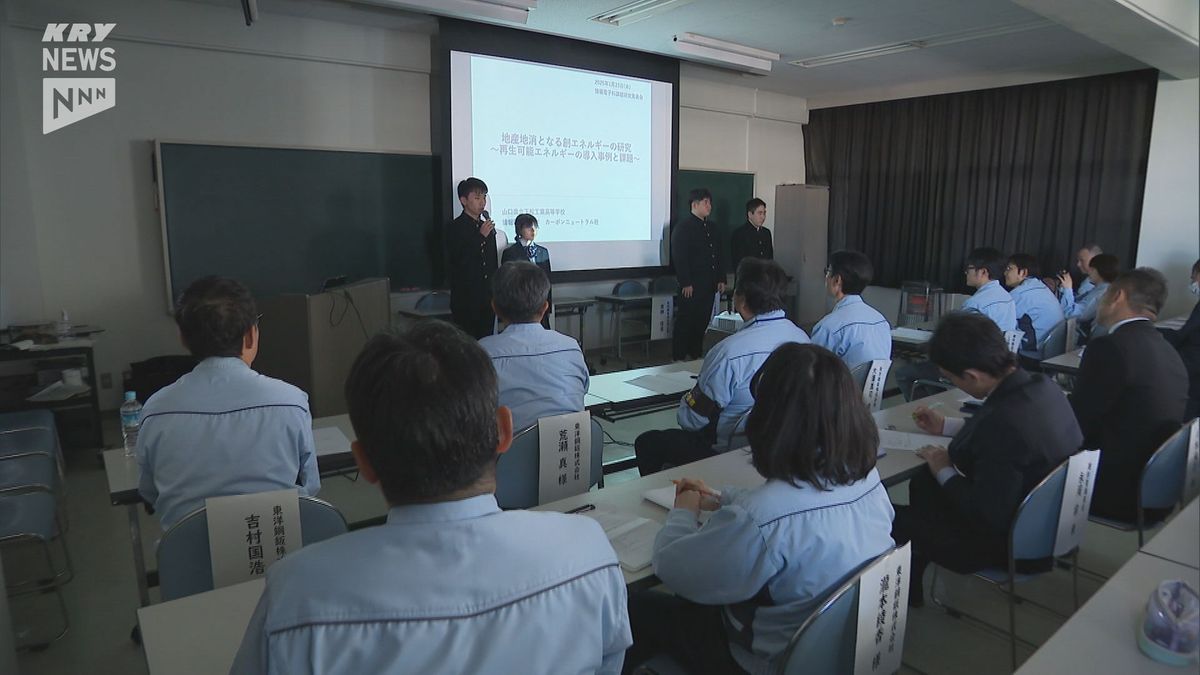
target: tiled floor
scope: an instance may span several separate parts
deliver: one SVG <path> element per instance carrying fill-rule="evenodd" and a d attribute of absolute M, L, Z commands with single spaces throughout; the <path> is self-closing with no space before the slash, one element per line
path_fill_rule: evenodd
<path fill-rule="evenodd" d="M 68 454 L 68 478 L 70 527 L 66 536 L 75 567 L 75 577 L 64 589 L 71 627 L 67 635 L 40 653 L 22 653 L 19 666 L 26 675 L 127 674 L 145 673 L 143 652 L 128 637 L 135 620 L 136 594 L 125 509 L 109 506 L 104 473 L 92 452 L 76 451 Z M 1008 641 L 947 614 L 929 602 L 924 609 L 910 611 L 904 658 L 907 672 L 986 675 L 1010 672 Z M 1003 625 L 1008 619 L 1003 595 L 979 581 L 942 573 L 938 588 L 953 605 Z M 376 489 L 351 477 L 331 477 L 324 480 L 320 497 L 336 505 L 351 522 L 383 514 L 386 506 Z M 1085 536 L 1084 566 L 1111 575 L 1136 549 L 1136 537 L 1091 525 Z M 19 599 L 13 602 L 14 622 L 25 639 L 56 625 L 56 606 L 52 594 Z M 1071 608 L 1071 578 L 1068 572 L 1056 571 L 1022 587 L 1022 594 L 1067 613 Z M 675 426 L 673 410 L 603 425 L 616 441 L 631 443 L 642 430 Z M 1018 607 L 1018 633 L 1037 644 L 1052 633 L 1062 620 L 1025 603 Z M 4 555 L 9 582 L 32 569 L 36 558 L 26 551 Z M 143 514 L 142 523 L 148 565 L 153 566 L 153 543 L 160 533 L 154 519 Z M 636 469 L 606 477 L 609 485 L 636 477 Z M 632 447 L 609 445 L 605 457 L 632 454 Z M 1097 589 L 1097 582 L 1082 580 L 1081 588 L 1084 599 Z M 906 487 L 899 486 L 891 491 L 895 501 L 907 501 Z M 107 430 L 107 438 L 116 440 L 115 424 Z M 1020 649 L 1022 660 L 1030 653 L 1028 648 Z"/>

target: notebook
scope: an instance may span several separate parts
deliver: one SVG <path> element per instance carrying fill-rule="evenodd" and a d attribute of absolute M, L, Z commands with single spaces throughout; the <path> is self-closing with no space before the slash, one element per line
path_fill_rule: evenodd
<path fill-rule="evenodd" d="M 628 516 L 621 514 L 599 510 L 595 510 L 579 514 L 597 521 L 604 530 L 617 555 L 621 567 L 628 572 L 636 572 L 649 567 L 652 561 L 654 539 L 661 528 L 660 524 L 645 518 Z"/>

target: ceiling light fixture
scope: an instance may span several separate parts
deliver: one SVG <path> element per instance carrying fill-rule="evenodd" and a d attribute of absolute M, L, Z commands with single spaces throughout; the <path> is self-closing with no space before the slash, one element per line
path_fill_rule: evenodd
<path fill-rule="evenodd" d="M 693 2 L 695 0 L 636 0 L 626 4 L 590 17 L 589 20 L 620 27 L 634 23 Z"/>
<path fill-rule="evenodd" d="M 676 50 L 689 56 L 693 60 L 713 64 L 746 72 L 765 74 L 771 72 L 772 62 L 780 59 L 781 54 L 691 33 L 681 33 L 673 36 Z"/>
<path fill-rule="evenodd" d="M 918 39 L 904 41 L 822 56 L 790 61 L 790 64 L 806 68 L 814 68 L 898 53 L 940 46 L 1034 30 L 1057 25 L 1050 20 L 1036 20 L 1034 21 L 989 27 L 942 34 Z"/>
<path fill-rule="evenodd" d="M 407 9 L 434 15 L 471 19 L 489 19 L 522 24 L 527 24 L 529 11 L 537 8 L 537 0 L 359 0 L 366 3 Z"/>

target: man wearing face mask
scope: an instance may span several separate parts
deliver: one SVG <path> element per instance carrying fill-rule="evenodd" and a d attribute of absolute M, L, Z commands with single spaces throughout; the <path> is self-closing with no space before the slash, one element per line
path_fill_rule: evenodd
<path fill-rule="evenodd" d="M 1167 296 L 1165 279 L 1156 269 L 1139 268 L 1117 275 L 1099 301 L 1097 321 L 1108 329 L 1108 334 L 1091 340 L 1085 350 L 1070 402 L 1084 436 L 1084 448 L 1100 448 L 1101 454 L 1090 513 L 1131 523 L 1136 516 L 1138 486 L 1144 465 L 1156 449 L 1181 426 L 1186 405 L 1188 383 L 1181 357 L 1152 325 Z M 1146 513 L 1152 521 L 1164 514 Z"/>
<path fill-rule="evenodd" d="M 514 224 L 517 241 L 502 252 L 501 264 L 509 262 L 523 261 L 535 264 L 545 272 L 548 280 L 551 274 L 551 267 L 549 251 L 544 247 L 534 243 L 537 234 L 538 224 L 536 217 L 527 213 L 522 213 L 515 218 Z M 545 329 L 550 329 L 550 314 L 553 308 L 552 289 L 547 298 L 551 310 L 546 312 L 541 319 L 541 324 Z"/>
<path fill-rule="evenodd" d="M 1189 380 L 1189 400 L 1184 419 L 1185 421 L 1200 415 L 1200 301 L 1198 301 L 1184 325 L 1178 330 L 1162 330 L 1164 338 L 1175 347 L 1185 364 Z M 1194 297 L 1200 298 L 1200 259 L 1192 265 L 1190 291 Z"/>

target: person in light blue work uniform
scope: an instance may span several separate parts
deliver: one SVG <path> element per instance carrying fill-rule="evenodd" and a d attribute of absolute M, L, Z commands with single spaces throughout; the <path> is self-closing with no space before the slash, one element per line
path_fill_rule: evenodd
<path fill-rule="evenodd" d="M 357 436 L 351 448 L 364 480 L 379 485 L 390 507 L 386 523 L 306 546 L 272 566 L 230 673 L 321 675 L 465 673 L 517 673 L 533 675 L 619 672 L 630 640 L 625 582 L 617 558 L 600 525 L 588 517 L 549 512 L 500 511 L 494 496 L 496 457 L 508 449 L 513 435 L 511 412 L 497 403 L 497 380 L 486 353 L 468 335 L 445 322 L 431 320 L 418 322 L 403 333 L 372 337 L 356 359 L 345 385 L 349 415 Z"/>
<path fill-rule="evenodd" d="M 826 596 L 860 566 L 892 548 L 891 527 L 894 512 L 875 466 L 879 432 L 847 368 L 834 354 L 816 345 L 783 344 L 765 361 L 753 387 L 755 402 L 747 424 L 752 465 L 767 481 L 755 489 L 722 487 L 719 494 L 697 479 L 679 480 L 674 506 L 654 542 L 654 573 L 676 596 L 650 591 L 631 594 L 629 607 L 635 645 L 625 657 L 628 671 L 655 653 L 667 653 L 692 673 L 773 672 L 788 641 Z M 701 509 L 716 510 L 702 527 L 696 522 Z"/>
<path fill-rule="evenodd" d="M 815 325 L 811 341 L 828 349 L 840 357 L 851 370 L 862 364 L 877 360 L 889 360 L 891 356 L 891 327 L 882 314 L 864 302 L 860 295 L 873 279 L 873 268 L 869 259 L 861 252 L 845 250 L 831 253 L 825 273 L 826 291 L 835 303 L 833 310 Z"/>
<path fill-rule="evenodd" d="M 1044 343 L 1052 330 L 1066 318 L 1056 296 L 1039 278 L 1039 271 L 1037 261 L 1032 255 L 1021 253 L 1011 255 L 1004 270 L 1004 279 L 1016 308 L 1018 330 L 1023 333 L 1022 350 L 1036 350 Z"/>
<path fill-rule="evenodd" d="M 258 310 L 248 288 L 233 279 L 206 277 L 191 283 L 176 303 L 175 319 L 183 345 L 200 361 L 191 372 L 154 394 L 144 405 L 136 449 L 140 473 L 138 490 L 146 503 L 157 512 L 164 531 L 204 504 L 206 498 L 268 491 L 296 487 L 301 495 L 316 495 L 320 486 L 307 394 L 288 383 L 261 375 L 250 368 L 259 348 Z"/>
<path fill-rule="evenodd" d="M 738 267 L 734 296 L 734 309 L 746 322 L 738 332 L 715 345 L 705 358 L 695 386 L 683 396 L 677 414 L 680 429 L 646 431 L 635 439 L 635 451 L 639 472 L 644 475 L 705 458 L 737 446 L 740 428 L 744 425 L 743 417 L 754 402 L 749 389 L 750 379 L 772 351 L 780 345 L 788 342 L 809 343 L 809 336 L 785 316 L 783 298 L 788 276 L 776 262 L 746 257 Z"/>
<path fill-rule="evenodd" d="M 1063 288 L 1059 301 L 1066 318 L 1077 318 L 1077 331 L 1081 342 L 1085 342 L 1092 334 L 1100 302 L 1110 284 L 1119 275 L 1119 261 L 1116 256 L 1109 254 L 1097 254 L 1088 261 L 1088 279 L 1092 284 L 1091 288 L 1085 293 L 1081 284 L 1079 295 L 1072 292 L 1072 280 L 1069 274 L 1063 272 L 1059 278 Z"/>
<path fill-rule="evenodd" d="M 493 278 L 493 307 L 498 317 L 508 325 L 500 334 L 483 337 L 479 344 L 490 356 L 498 377 L 500 403 L 512 411 L 515 429 L 521 430 L 546 417 L 584 410 L 584 397 L 589 385 L 589 375 L 581 348 L 574 338 L 543 327 L 541 321 L 548 309 L 549 278 L 537 265 L 526 261 L 505 262 Z"/>
<path fill-rule="evenodd" d="M 965 284 L 977 290 L 962 304 L 961 311 L 983 314 L 998 326 L 1002 333 L 1017 330 L 1017 314 L 1015 304 L 1011 296 L 1001 285 L 1007 258 L 995 248 L 983 247 L 971 251 L 964 265 Z M 896 370 L 896 380 L 906 400 L 911 400 L 927 393 L 914 388 L 918 380 L 945 381 L 936 365 L 929 360 L 906 365 Z"/>

